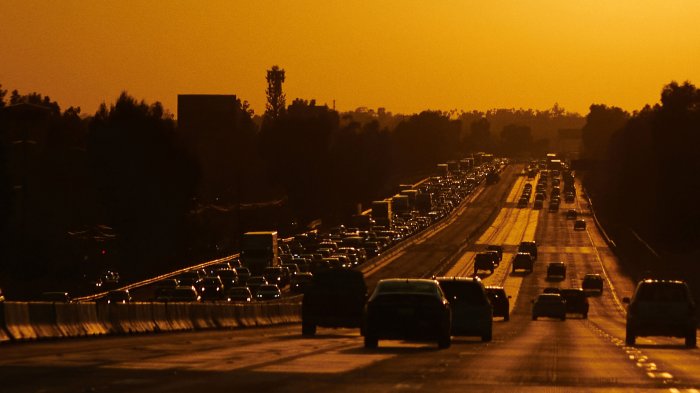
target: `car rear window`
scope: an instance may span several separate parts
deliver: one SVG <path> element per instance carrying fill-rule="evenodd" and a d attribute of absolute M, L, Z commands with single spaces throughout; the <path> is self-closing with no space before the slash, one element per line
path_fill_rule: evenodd
<path fill-rule="evenodd" d="M 407 293 L 426 294 L 435 295 L 439 294 L 439 289 L 434 282 L 428 281 L 407 280 L 405 281 L 396 281 L 382 282 L 377 288 L 377 294 L 403 293 Z"/>
<path fill-rule="evenodd" d="M 635 297 L 637 301 L 669 302 L 685 302 L 688 300 L 686 288 L 684 285 L 675 283 L 653 283 L 651 284 L 644 284 L 640 286 Z"/>
<path fill-rule="evenodd" d="M 474 305 L 482 305 L 488 301 L 485 296 L 485 294 L 482 290 L 479 285 L 471 282 L 449 281 L 441 281 L 440 286 L 448 300 L 451 301 L 455 300 Z"/>

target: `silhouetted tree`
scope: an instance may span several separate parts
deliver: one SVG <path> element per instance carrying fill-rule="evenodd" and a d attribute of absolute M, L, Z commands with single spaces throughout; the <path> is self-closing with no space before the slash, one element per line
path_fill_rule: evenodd
<path fill-rule="evenodd" d="M 522 125 L 510 124 L 501 129 L 501 139 L 502 153 L 506 156 L 512 157 L 521 156 L 526 156 L 530 155 L 533 149 L 533 139 L 530 127 Z"/>
<path fill-rule="evenodd" d="M 160 103 L 148 104 L 143 101 L 138 102 L 124 91 L 111 107 L 102 104 L 89 125 L 88 146 L 89 161 L 99 193 L 100 200 L 107 214 L 107 221 L 115 230 L 119 238 L 119 258 L 114 262 L 124 267 L 127 274 L 141 275 L 162 271 L 164 266 L 173 261 L 185 243 L 181 237 L 186 215 L 191 206 L 191 199 L 194 194 L 194 174 L 193 165 L 180 145 L 172 116 L 164 111 Z"/>
<path fill-rule="evenodd" d="M 629 114 L 623 110 L 617 107 L 608 107 L 605 105 L 597 105 L 595 104 L 590 106 L 589 112 L 586 118 L 586 122 L 582 130 L 583 154 L 585 158 L 597 160 L 607 159 L 608 155 L 608 149 L 612 135 L 623 127 L 629 118 Z"/>
<path fill-rule="evenodd" d="M 0 84 L 0 109 L 4 107 L 6 105 L 5 101 L 5 97 L 7 93 L 7 90 L 3 90 L 2 88 L 2 84 Z"/>
<path fill-rule="evenodd" d="M 490 123 L 486 117 L 481 117 L 471 122 L 470 127 L 470 139 L 472 144 L 471 147 L 476 151 L 491 151 L 492 147 L 490 129 Z"/>

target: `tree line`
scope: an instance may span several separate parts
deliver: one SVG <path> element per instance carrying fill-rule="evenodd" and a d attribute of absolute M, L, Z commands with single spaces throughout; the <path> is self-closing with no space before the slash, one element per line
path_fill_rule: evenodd
<path fill-rule="evenodd" d="M 426 111 L 408 116 L 360 109 L 342 114 L 312 100 L 296 99 L 287 105 L 283 90 L 284 70 L 275 67 L 268 71 L 268 111 L 257 117 L 244 101 L 238 101 L 241 117 L 230 131 L 246 136 L 221 149 L 230 149 L 231 155 L 243 155 L 243 160 L 222 161 L 219 175 L 210 179 L 218 197 L 204 200 L 197 192 L 202 185 L 202 169 L 177 126 L 177 120 L 159 103 L 148 103 L 123 92 L 112 105 L 102 104 L 94 114 L 84 115 L 79 108 L 72 107 L 62 110 L 58 103 L 38 93 L 21 94 L 0 89 L 0 196 L 0 257 L 4 262 L 0 268 L 0 285 L 11 288 L 14 283 L 30 283 L 42 289 L 62 289 L 95 276 L 99 270 L 112 266 L 127 279 L 135 280 L 201 260 L 232 253 L 245 226 L 230 223 L 241 218 L 240 205 L 266 201 L 270 198 L 281 201 L 285 216 L 269 219 L 270 225 L 285 226 L 287 220 L 296 222 L 298 230 L 312 220 L 321 219 L 328 225 L 342 222 L 371 201 L 389 196 L 397 184 L 431 174 L 438 163 L 462 158 L 473 152 L 485 150 L 499 154 L 528 156 L 547 141 L 547 132 L 558 127 L 582 124 L 582 117 L 555 109 L 546 111 L 514 110 L 460 112 Z M 33 144 L 11 139 L 12 133 L 37 117 L 46 119 L 46 143 Z M 17 115 L 19 104 L 28 104 L 30 120 Z M 225 207 L 239 205 L 238 215 Z"/>
<path fill-rule="evenodd" d="M 614 226 L 630 229 L 661 250 L 683 253 L 697 249 L 697 245 L 700 240 L 700 232 L 697 228 L 700 221 L 700 205 L 696 201 L 696 193 L 700 188 L 700 162 L 697 158 L 697 153 L 700 149 L 700 89 L 688 82 L 681 84 L 673 82 L 663 87 L 659 104 L 646 106 L 641 110 L 630 113 L 614 106 L 592 105 L 583 128 L 584 158 L 594 163 L 584 179 L 597 207 Z"/>

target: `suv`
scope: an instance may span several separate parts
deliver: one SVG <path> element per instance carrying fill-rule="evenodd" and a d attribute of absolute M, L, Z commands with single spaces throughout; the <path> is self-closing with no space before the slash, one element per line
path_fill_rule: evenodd
<path fill-rule="evenodd" d="M 502 261 L 503 251 L 503 247 L 500 245 L 488 245 L 486 249 L 488 251 L 495 251 L 497 254 L 497 265 Z"/>
<path fill-rule="evenodd" d="M 574 230 L 586 230 L 586 221 L 583 219 L 577 219 L 574 224 Z"/>
<path fill-rule="evenodd" d="M 604 283 L 603 279 L 600 274 L 586 274 L 582 281 L 582 289 L 588 293 L 595 292 L 599 293 L 597 294 L 602 296 L 603 291 Z"/>
<path fill-rule="evenodd" d="M 509 312 L 510 300 L 511 296 L 506 295 L 506 293 L 503 287 L 495 286 L 486 286 L 486 293 L 493 307 L 493 317 L 500 316 L 504 318 L 504 321 L 509 321 Z"/>
<path fill-rule="evenodd" d="M 533 259 L 530 253 L 524 252 L 519 252 L 513 257 L 512 268 L 512 272 L 514 272 L 518 269 L 522 269 L 531 272 L 533 271 Z"/>
<path fill-rule="evenodd" d="M 496 268 L 497 262 L 496 263 L 497 253 L 486 252 L 481 252 L 476 255 L 474 265 L 474 275 L 476 275 L 479 270 L 489 270 L 492 274 Z"/>
<path fill-rule="evenodd" d="M 452 320 L 451 331 L 453 335 L 457 335 L 468 336 L 473 335 L 480 336 L 482 340 L 486 342 L 492 340 L 492 322 L 493 308 L 487 296 L 484 286 L 479 278 L 455 277 L 438 277 L 436 279 L 450 304 L 452 315 Z"/>
<path fill-rule="evenodd" d="M 324 269 L 314 274 L 310 284 L 306 288 L 302 302 L 302 335 L 311 336 L 315 335 L 317 326 L 328 327 L 336 327 L 359 328 L 362 324 L 363 313 L 367 297 L 367 287 L 362 273 L 354 270 L 340 269 Z"/>
<path fill-rule="evenodd" d="M 566 312 L 571 313 L 580 314 L 583 319 L 587 319 L 589 308 L 589 303 L 585 293 L 582 289 L 578 288 L 568 288 L 566 289 L 561 289 L 560 292 L 561 296 L 566 300 Z"/>
<path fill-rule="evenodd" d="M 696 347 L 696 333 L 697 321 L 695 315 L 695 305 L 690 291 L 685 281 L 676 281 L 647 279 L 639 283 L 631 300 L 627 297 L 623 298 L 623 302 L 629 304 L 626 325 L 626 345 L 635 345 L 636 337 L 657 335 L 677 337 L 684 337 L 686 347 Z"/>
<path fill-rule="evenodd" d="M 518 252 L 524 252 L 529 253 L 532 257 L 533 260 L 537 260 L 537 245 L 535 241 L 524 241 L 522 242 L 521 242 L 518 248 Z"/>
<path fill-rule="evenodd" d="M 564 280 L 566 277 L 566 265 L 562 262 L 552 262 L 548 264 L 547 271 L 546 280 Z"/>

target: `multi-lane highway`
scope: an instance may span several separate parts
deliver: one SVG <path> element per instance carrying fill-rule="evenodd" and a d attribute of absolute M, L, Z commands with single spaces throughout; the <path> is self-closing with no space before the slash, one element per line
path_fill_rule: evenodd
<path fill-rule="evenodd" d="M 580 196 L 574 205 L 563 203 L 560 212 L 515 207 L 526 180 L 511 169 L 504 173 L 503 180 L 472 197 L 447 222 L 416 237 L 414 242 L 381 259 L 377 264 L 363 267 L 371 286 L 380 278 L 399 276 L 463 275 L 472 273 L 474 255 L 488 244 L 502 244 L 505 249 L 503 261 L 492 275 L 482 276 L 486 284 L 503 285 L 511 296 L 511 321 L 494 320 L 493 341 L 485 343 L 476 338 L 454 337 L 451 348 L 439 351 L 433 343 L 414 343 L 386 340 L 375 350 L 365 349 L 359 331 L 350 329 L 321 329 L 315 338 L 301 338 L 299 324 L 268 328 L 19 343 L 0 347 L 0 392 L 331 392 L 490 391 L 633 392 L 645 391 L 690 392 L 700 388 L 700 350 L 685 348 L 681 339 L 663 338 L 639 338 L 635 347 L 624 346 L 625 313 L 619 298 L 630 295 L 634 284 L 619 272 L 615 258 L 594 225 L 584 200 Z M 603 274 L 607 280 L 603 295 L 591 298 L 588 319 L 571 316 L 565 321 L 545 318 L 531 321 L 531 300 L 547 286 L 578 287 L 582 276 L 590 272 Z M 511 273 L 510 261 L 520 241 L 534 239 L 540 244 L 539 257 L 531 274 Z M 559 260 L 568 264 L 567 279 L 553 283 L 545 280 L 546 263 Z M 589 224 L 585 231 L 573 231 L 573 220 L 566 220 L 564 212 L 573 206 L 581 211 Z"/>

